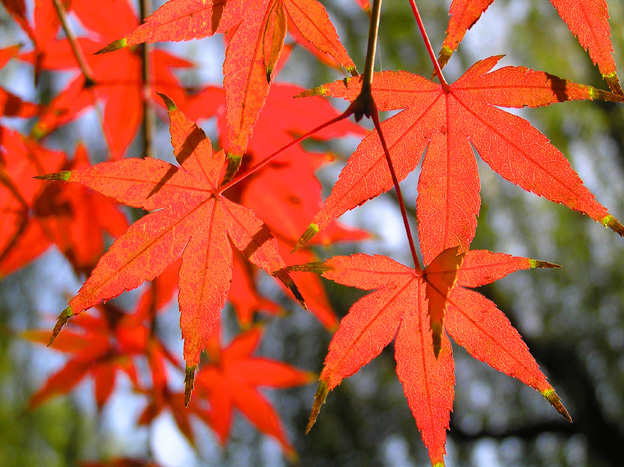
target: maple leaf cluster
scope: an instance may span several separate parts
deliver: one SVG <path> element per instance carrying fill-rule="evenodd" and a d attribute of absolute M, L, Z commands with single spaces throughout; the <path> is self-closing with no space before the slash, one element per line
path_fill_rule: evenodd
<path fill-rule="evenodd" d="M 454 365 L 450 338 L 480 360 L 538 390 L 568 421 L 572 419 L 519 335 L 496 305 L 473 290 L 521 269 L 557 267 L 552 263 L 469 248 L 476 232 L 481 200 L 475 153 L 504 178 L 525 190 L 580 212 L 624 236 L 624 226 L 589 192 L 564 155 L 527 121 L 500 108 L 540 107 L 571 100 L 624 101 L 613 58 L 606 4 L 601 0 L 551 2 L 600 70 L 610 92 L 517 65 L 495 69 L 502 56 L 481 59 L 450 85 L 441 72 L 465 34 L 494 0 L 454 0 L 439 63 L 431 54 L 438 82 L 401 70 L 359 75 L 323 5 L 317 0 L 170 0 L 141 23 L 128 1 L 104 2 L 41 0 L 30 13 L 23 2 L 2 0 L 33 45 L 23 54 L 16 44 L 0 50 L 0 67 L 14 59 L 32 65 L 35 83 L 43 73 L 70 71 L 73 77 L 47 104 L 34 104 L 0 88 L 0 108 L 5 116 L 32 120 L 28 136 L 0 125 L 0 184 L 3 221 L 0 233 L 0 274 L 7 275 L 30 262 L 54 243 L 86 281 L 59 317 L 49 343 L 69 356 L 67 363 L 34 394 L 29 405 L 35 407 L 54 395 L 67 393 L 87 376 L 94 378 L 97 407 L 106 404 L 121 373 L 148 402 L 136 423 L 149 425 L 164 409 L 172 412 L 181 432 L 194 444 L 191 416 L 210 426 L 223 444 L 228 438 L 235 407 L 260 430 L 276 438 L 289 458 L 297 458 L 275 411 L 256 387 L 283 388 L 310 383 L 312 373 L 254 355 L 264 328 L 254 324 L 260 311 L 282 316 L 282 306 L 260 294 L 257 285 L 260 268 L 276 279 L 290 299 L 309 309 L 328 330 L 334 331 L 307 429 L 311 428 L 328 393 L 374 358 L 394 339 L 398 376 L 434 467 L 444 465 L 446 435 L 454 398 Z M 388 191 L 397 185 L 421 163 L 416 205 L 419 246 L 425 267 L 421 267 L 405 220 L 414 264 L 410 268 L 384 256 L 358 254 L 321 260 L 309 246 L 365 239 L 369 234 L 337 224 L 340 215 Z M 159 49 L 137 47 L 147 43 L 190 40 L 222 34 L 226 44 L 222 85 L 188 90 L 172 71 L 193 66 L 192 62 Z M 84 145 L 78 145 L 73 157 L 46 148 L 43 140 L 90 109 L 99 113 L 108 160 L 92 166 Z M 343 79 L 308 90 L 274 80 L 295 42 L 308 49 L 322 61 L 348 73 Z M 332 158 L 306 150 L 298 142 L 309 136 L 321 141 L 348 135 L 364 136 L 324 203 L 314 171 Z M 123 157 L 153 108 L 167 119 L 176 166 L 157 158 Z M 156 331 L 156 319 L 177 292 L 184 362 L 171 353 Z M 355 303 L 339 324 L 317 275 L 344 285 L 374 291 Z M 228 346 L 221 345 L 220 316 L 227 302 L 234 308 L 241 331 Z M 107 301 L 150 280 L 134 310 L 124 310 Z M 211 141 L 195 121 L 216 116 L 217 140 Z M 377 130 L 369 133 L 345 118 L 373 117 Z M 130 226 L 119 203 L 147 212 Z M 75 38 L 66 19 L 69 12 L 86 29 L 85 35 Z M 184 373 L 185 392 L 171 390 L 170 372 Z M 341 114 L 321 96 L 341 98 L 352 104 Z M 376 21 L 381 2 L 357 1 Z M 50 332 L 25 331 L 29 340 L 46 344 Z M 380 124 L 377 111 L 400 111 Z M 138 360 L 148 361 L 149 373 L 140 374 Z M 117 238 L 104 253 L 109 236 Z M 96 307 L 96 316 L 81 312 Z"/>

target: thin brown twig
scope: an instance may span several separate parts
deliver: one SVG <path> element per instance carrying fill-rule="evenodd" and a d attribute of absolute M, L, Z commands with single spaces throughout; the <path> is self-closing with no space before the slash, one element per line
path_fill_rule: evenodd
<path fill-rule="evenodd" d="M 95 83 L 92 72 L 87 62 L 84 54 L 69 24 L 66 11 L 60 0 L 53 0 L 54 6 L 73 53 L 77 61 L 81 71 L 85 79 L 85 87 L 92 87 Z"/>
<path fill-rule="evenodd" d="M 155 134 L 156 119 L 154 109 L 151 103 L 152 92 L 153 90 L 151 53 L 153 49 L 153 45 L 148 43 L 141 44 L 143 97 L 143 123 L 142 121 L 144 157 L 154 157 L 154 152 L 153 145 Z M 152 4 L 151 0 L 141 0 L 139 7 L 140 21 L 141 23 L 152 13 Z"/>

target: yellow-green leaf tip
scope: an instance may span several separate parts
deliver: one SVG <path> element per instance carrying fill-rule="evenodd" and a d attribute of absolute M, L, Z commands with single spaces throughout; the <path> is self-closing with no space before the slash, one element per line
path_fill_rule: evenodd
<path fill-rule="evenodd" d="M 559 413 L 567 420 L 572 423 L 572 419 L 570 415 L 564 406 L 561 400 L 552 387 L 541 392 L 542 394 Z"/>
<path fill-rule="evenodd" d="M 624 91 L 621 86 L 619 79 L 615 71 L 608 74 L 601 75 L 606 82 L 609 87 L 614 93 L 624 97 Z"/>
<path fill-rule="evenodd" d="M 48 346 L 52 345 L 52 344 L 65 324 L 74 314 L 70 307 L 68 307 L 61 312 L 57 320 L 57 322 L 52 332 Z"/>
<path fill-rule="evenodd" d="M 311 262 L 306 264 L 296 265 L 292 265 L 287 267 L 288 271 L 310 272 L 314 273 L 321 274 L 328 271 L 334 269 L 330 266 L 329 266 L 324 262 Z"/>
<path fill-rule="evenodd" d="M 318 96 L 324 96 L 328 93 L 328 89 L 324 86 L 318 86 L 302 92 L 294 97 L 297 98 L 305 97 Z"/>
<path fill-rule="evenodd" d="M 162 93 L 158 93 L 158 94 L 162 99 L 167 107 L 168 111 L 170 112 L 176 110 L 177 108 L 176 104 L 166 95 Z"/>
<path fill-rule="evenodd" d="M 226 156 L 227 163 L 227 167 L 222 184 L 225 184 L 232 180 L 232 179 L 238 170 L 240 166 L 242 159 L 242 155 L 240 154 L 228 153 Z"/>
<path fill-rule="evenodd" d="M 346 68 L 349 73 L 354 77 L 359 76 L 359 74 L 355 66 L 355 65 L 347 68 Z"/>
<path fill-rule="evenodd" d="M 300 238 L 292 251 L 294 252 L 305 246 L 320 230 L 320 228 L 317 224 L 311 223 L 308 227 L 304 233 Z"/>
<path fill-rule="evenodd" d="M 321 381 L 317 389 L 312 409 L 306 429 L 305 434 L 308 434 L 315 423 L 317 418 L 320 411 L 321 406 L 325 403 L 327 396 L 329 392 L 329 387 L 325 381 Z"/>
<path fill-rule="evenodd" d="M 529 267 L 533 269 L 534 268 L 559 268 L 563 266 L 557 264 L 544 261 L 542 261 L 534 259 L 529 259 Z"/>
<path fill-rule="evenodd" d="M 434 464 L 432 464 L 432 467 L 445 467 L 445 463 L 443 462 L 437 462 Z"/>
<path fill-rule="evenodd" d="M 185 385 L 184 402 L 186 408 L 190 401 L 194 385 L 195 372 L 198 366 L 192 366 L 185 369 L 185 379 L 184 381 Z"/>
<path fill-rule="evenodd" d="M 71 171 L 63 171 L 61 172 L 53 173 L 36 176 L 34 178 L 42 180 L 57 181 L 68 181 L 71 175 Z"/>
<path fill-rule="evenodd" d="M 31 137 L 37 140 L 38 140 L 44 137 L 48 134 L 48 130 L 42 125 L 38 121 L 32 128 L 30 134 Z"/>
<path fill-rule="evenodd" d="M 122 38 L 109 44 L 103 48 L 94 53 L 97 54 L 102 54 L 112 52 L 118 50 L 122 48 L 127 47 L 128 43 L 128 42 L 126 38 Z"/>
<path fill-rule="evenodd" d="M 620 223 L 618 219 L 611 215 L 606 215 L 601 221 L 602 224 L 606 227 L 610 228 L 620 235 L 620 236 L 624 236 L 624 226 Z"/>

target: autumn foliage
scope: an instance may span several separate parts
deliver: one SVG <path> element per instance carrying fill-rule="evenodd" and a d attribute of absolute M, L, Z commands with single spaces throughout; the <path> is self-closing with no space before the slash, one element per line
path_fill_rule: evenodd
<path fill-rule="evenodd" d="M 85 281 L 51 329 L 27 330 L 22 336 L 66 354 L 69 360 L 31 397 L 31 409 L 72 389 L 85 378 L 93 378 L 97 407 L 105 406 L 121 373 L 147 401 L 137 424 L 148 424 L 165 409 L 171 411 L 181 432 L 194 444 L 191 416 L 210 427 L 223 444 L 228 440 L 234 408 L 241 412 L 260 430 L 278 440 L 286 456 L 294 462 L 296 454 L 273 407 L 257 387 L 283 388 L 311 383 L 313 374 L 254 354 L 264 333 L 257 313 L 283 317 L 282 306 L 259 291 L 260 268 L 273 277 L 285 295 L 314 315 L 333 336 L 323 367 L 307 431 L 313 426 L 328 394 L 394 341 L 396 371 L 433 466 L 443 466 L 455 381 L 451 338 L 475 358 L 535 389 L 570 422 L 572 418 L 503 311 L 474 289 L 522 269 L 559 267 L 549 262 L 472 249 L 481 203 L 476 154 L 496 172 L 520 188 L 581 213 L 624 236 L 624 227 L 588 190 L 566 157 L 530 122 L 504 109 L 541 107 L 572 100 L 624 102 L 611 47 L 607 7 L 604 0 L 552 0 L 553 5 L 598 69 L 606 88 L 600 89 L 521 66 L 506 66 L 502 56 L 483 57 L 450 84 L 442 71 L 467 32 L 494 0 L 453 0 L 445 39 L 437 59 L 430 45 L 414 0 L 409 0 L 432 60 L 433 78 L 400 71 L 372 72 L 380 0 L 356 2 L 372 17 L 367 62 L 358 72 L 322 3 L 316 0 L 170 0 L 141 22 L 128 1 L 40 0 L 30 12 L 22 1 L 3 0 L 3 5 L 31 41 L 27 46 L 11 45 L 0 50 L 0 67 L 15 59 L 31 65 L 35 81 L 45 72 L 70 71 L 71 79 L 46 104 L 29 102 L 0 87 L 0 116 L 28 120 L 29 133 L 0 126 L 0 274 L 5 277 L 30 262 L 54 243 Z M 338 217 L 395 187 L 414 264 L 404 265 L 382 255 L 320 256 L 313 246 L 366 239 L 369 233 L 339 225 Z M 188 41 L 221 34 L 226 44 L 222 86 L 200 86 L 190 91 L 173 71 L 195 66 L 191 61 L 145 44 L 168 41 Z M 106 160 L 94 165 L 82 143 L 70 155 L 46 148 L 46 137 L 95 108 L 106 144 Z M 296 43 L 344 75 L 341 79 L 306 90 L 294 84 L 274 81 Z M 324 141 L 350 135 L 363 137 L 324 202 L 315 170 L 333 159 L 299 144 L 306 138 Z M 127 150 L 139 132 L 147 152 L 151 146 L 149 120 L 154 111 L 167 122 L 175 163 Z M 161 309 L 177 295 L 184 354 L 174 355 L 154 330 Z M 369 292 L 338 322 L 319 277 Z M 420 165 L 415 217 L 419 242 L 415 246 L 398 184 Z M 227 345 L 221 342 L 220 316 L 228 301 L 236 313 L 240 331 Z M 122 309 L 109 300 L 148 281 L 134 310 Z M 210 140 L 195 121 L 216 116 L 217 139 Z M 347 119 L 371 117 L 376 129 L 370 132 Z M 144 210 L 137 220 L 130 223 L 123 205 Z M 325 97 L 347 100 L 345 112 L 336 111 Z M 82 25 L 85 33 L 76 38 L 68 15 Z M 171 379 L 185 380 L 185 392 L 172 389 Z M 148 361 L 148 375 L 141 374 L 136 361 Z M 380 123 L 378 111 L 396 112 Z"/>

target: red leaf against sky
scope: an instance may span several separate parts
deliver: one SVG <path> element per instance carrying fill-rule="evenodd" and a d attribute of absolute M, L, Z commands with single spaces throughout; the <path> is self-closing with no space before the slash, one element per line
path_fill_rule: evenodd
<path fill-rule="evenodd" d="M 397 176 L 401 180 L 415 168 L 425 152 L 418 188 L 417 215 L 423 260 L 428 265 L 442 250 L 460 244 L 466 249 L 474 236 L 480 204 L 479 190 L 480 186 L 473 147 L 490 167 L 506 179 L 533 193 L 581 212 L 622 235 L 624 228 L 589 192 L 566 158 L 537 130 L 524 120 L 497 107 L 536 107 L 575 99 L 596 99 L 623 102 L 624 97 L 567 81 L 546 73 L 519 67 L 506 67 L 491 71 L 501 57 L 495 56 L 478 62 L 446 90 L 440 85 L 411 73 L 390 71 L 375 74 L 372 91 L 379 110 L 407 109 L 381 123 Z M 351 157 L 322 208 L 299 241 L 298 246 L 303 245 L 334 218 L 391 188 L 393 184 L 378 134 L 374 132 L 365 138 Z M 324 85 L 305 93 L 326 95 L 354 100 L 360 92 L 360 78 L 353 78 Z"/>
<path fill-rule="evenodd" d="M 38 105 L 24 101 L 18 96 L 0 87 L 0 116 L 28 118 L 36 115 L 38 109 Z M 20 48 L 20 45 L 14 45 L 0 50 L 0 69 L 4 67 L 9 60 L 17 56 Z"/>
<path fill-rule="evenodd" d="M 94 56 L 94 52 L 111 40 L 137 27 L 138 21 L 128 0 L 101 3 L 81 1 L 73 3 L 72 10 L 86 27 L 93 33 L 90 37 L 79 38 L 78 42 L 83 51 L 95 81 L 95 85 L 88 85 L 82 73 L 72 79 L 41 115 L 32 132 L 38 137 L 44 136 L 61 126 L 73 120 L 99 102 L 103 103 L 103 123 L 105 136 L 113 159 L 120 159 L 137 132 L 143 117 L 143 105 L 144 99 L 141 57 L 128 49 L 113 56 Z M 153 92 L 149 103 L 161 103 L 155 97 L 157 92 L 165 93 L 177 101 L 182 101 L 185 95 L 178 80 L 172 73 L 172 69 L 192 67 L 192 63 L 161 50 L 151 52 Z M 67 39 L 48 41 L 33 53 L 22 55 L 22 59 L 35 64 L 38 54 L 44 54 L 40 62 L 41 68 L 49 70 L 78 70 L 78 65 Z"/>
<path fill-rule="evenodd" d="M 156 313 L 168 303 L 176 289 L 176 283 L 180 262 L 176 261 L 168 267 L 159 277 L 152 281 L 139 300 L 134 312 L 125 312 L 109 303 L 97 307 L 100 316 L 95 317 L 85 314 L 80 315 L 76 320 L 72 320 L 70 328 L 64 331 L 55 342 L 55 349 L 66 353 L 71 357 L 62 368 L 49 377 L 42 387 L 32 396 L 29 405 L 34 408 L 53 396 L 68 393 L 89 374 L 93 377 L 95 386 L 95 398 L 99 408 L 104 405 L 113 391 L 117 375 L 121 370 L 130 377 L 135 389 L 146 393 L 154 405 L 162 405 L 162 395 L 167 386 L 167 375 L 165 363 L 169 362 L 175 366 L 180 365 L 152 331 L 152 323 Z M 149 381 L 142 383 L 134 363 L 136 357 L 143 357 L 147 359 L 151 372 Z M 49 340 L 49 331 L 25 331 L 21 336 L 36 342 L 47 344 Z"/>
<path fill-rule="evenodd" d="M 49 377 L 41 388 L 30 397 L 29 408 L 35 408 L 50 398 L 59 395 L 68 393 L 87 376 L 91 375 L 94 379 L 95 399 L 99 408 L 103 407 L 113 391 L 118 372 L 122 371 L 126 373 L 134 384 L 138 385 L 137 371 L 130 356 L 124 353 L 115 340 L 115 325 L 108 319 L 108 315 L 116 315 L 114 319 L 120 319 L 122 312 L 109 305 L 105 306 L 102 317 L 83 315 L 73 322 L 74 326 L 63 333 L 59 338 L 54 349 L 67 353 L 71 356 L 64 366 Z M 49 337 L 49 331 L 28 331 L 22 334 L 23 337 L 42 344 L 47 344 Z M 140 329 L 134 328 L 131 332 L 136 332 Z"/>
<path fill-rule="evenodd" d="M 278 252 L 277 243 L 266 226 L 252 211 L 225 198 L 218 191 L 226 160 L 223 151 L 212 154 L 211 144 L 202 131 L 179 111 L 170 99 L 163 96 L 169 110 L 171 139 L 179 167 L 154 159 L 131 159 L 97 165 L 91 168 L 47 175 L 44 179 L 77 182 L 128 205 L 154 211 L 133 224 L 123 236 L 118 239 L 101 259 L 89 278 L 61 315 L 53 333 L 53 339 L 68 318 L 157 276 L 172 262 L 182 254 L 182 263 L 178 281 L 182 336 L 184 340 L 184 356 L 187 366 L 187 398 L 190 397 L 194 372 L 199 362 L 200 354 L 219 319 L 230 286 L 232 263 L 232 244 L 250 261 L 285 283 L 297 298 L 302 299 Z"/>
<path fill-rule="evenodd" d="M 275 66 L 282 50 L 287 27 L 287 23 L 318 49 L 330 56 L 352 73 L 356 75 L 355 66 L 340 43 L 335 30 L 322 4 L 316 0 L 170 0 L 147 19 L 145 23 L 127 36 L 112 43 L 100 52 L 107 52 L 146 42 L 189 40 L 229 31 L 230 35 L 223 68 L 229 135 L 229 156 L 238 162 L 245 151 L 255 123 L 267 95 Z"/>
<path fill-rule="evenodd" d="M 601 74 L 613 92 L 624 94 L 619 81 L 613 54 L 607 2 L 603 0 L 551 0 L 551 2 L 584 49 L 588 51 L 593 63 L 598 65 Z M 466 33 L 474 24 L 494 0 L 453 0 L 449 14 L 451 16 L 443 45 L 439 57 L 441 67 L 446 64 Z"/>
<path fill-rule="evenodd" d="M 330 344 L 308 427 L 312 426 L 327 395 L 345 378 L 353 374 L 374 358 L 394 339 L 398 375 L 433 465 L 437 467 L 444 465 L 445 441 L 454 395 L 454 366 L 451 347 L 446 332 L 476 358 L 538 390 L 566 418 L 571 420 L 557 395 L 540 370 L 520 336 L 500 310 L 483 296 L 466 288 L 484 285 L 520 269 L 557 267 L 549 263 L 480 250 L 466 252 L 463 264 L 457 255 L 458 246 L 443 251 L 421 274 L 386 257 L 358 254 L 348 257 L 337 256 L 321 263 L 294 266 L 288 269 L 321 273 L 326 278 L 345 285 L 375 291 L 356 302 L 342 321 Z M 440 314 L 444 315 L 444 330 L 440 336 L 440 350 L 436 359 L 430 321 Z M 449 276 L 456 280 L 455 286 L 440 288 L 440 283 L 455 282 Z"/>
<path fill-rule="evenodd" d="M 203 366 L 198 373 L 196 383 L 197 399 L 204 398 L 210 403 L 209 421 L 211 427 L 215 430 L 222 444 L 228 439 L 233 417 L 233 409 L 237 408 L 262 432 L 277 439 L 288 457 L 296 459 L 296 453 L 286 437 L 278 415 L 268 400 L 258 391 L 258 387 L 287 388 L 307 384 L 315 380 L 315 375 L 299 370 L 282 362 L 251 356 L 258 346 L 264 329 L 257 327 L 239 335 L 225 348 L 221 348 L 219 341 L 219 333 L 215 331 L 207 350 L 209 362 Z"/>

